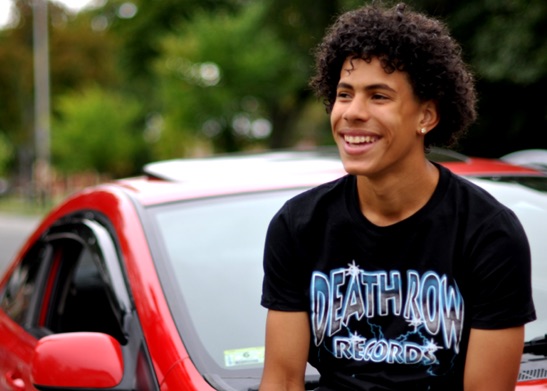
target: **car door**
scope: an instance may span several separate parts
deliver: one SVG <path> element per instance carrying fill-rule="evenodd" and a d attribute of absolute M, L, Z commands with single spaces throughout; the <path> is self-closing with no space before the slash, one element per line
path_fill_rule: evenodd
<path fill-rule="evenodd" d="M 5 284 L 0 291 L 0 388 L 4 390 L 13 390 L 18 391 L 35 389 L 30 385 L 29 372 L 29 365 L 37 339 L 29 332 L 30 326 L 30 319 L 37 305 L 36 301 L 39 296 L 35 293 L 41 290 L 40 283 L 44 280 L 45 266 L 51 261 L 51 247 L 42 242 L 36 244 L 31 248 L 13 271 Z"/>
<path fill-rule="evenodd" d="M 134 383 L 133 387 L 140 390 L 158 390 L 136 313 L 133 308 L 124 272 L 122 258 L 116 243 L 116 237 L 103 216 L 87 213 L 85 217 L 76 215 L 63 219 L 52 226 L 22 259 L 0 292 L 0 350 L 1 388 L 14 391 L 33 390 L 30 375 L 30 363 L 35 346 L 40 338 L 53 334 L 79 332 L 96 332 L 111 335 L 124 347 L 125 370 L 124 374 L 125 384 Z"/>

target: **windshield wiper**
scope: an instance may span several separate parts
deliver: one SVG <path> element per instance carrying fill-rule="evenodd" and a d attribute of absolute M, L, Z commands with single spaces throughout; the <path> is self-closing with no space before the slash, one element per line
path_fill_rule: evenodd
<path fill-rule="evenodd" d="M 529 341 L 524 343 L 524 353 L 527 353 L 535 355 L 540 355 L 547 356 L 547 333 L 546 335 L 535 338 Z"/>

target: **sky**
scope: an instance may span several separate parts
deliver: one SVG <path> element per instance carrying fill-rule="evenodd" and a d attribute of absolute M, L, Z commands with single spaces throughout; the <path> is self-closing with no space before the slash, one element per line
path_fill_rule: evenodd
<path fill-rule="evenodd" d="M 4 27 L 10 20 L 11 14 L 12 0 L 0 0 L 0 28 Z M 61 3 L 69 9 L 76 12 L 82 8 L 91 5 L 95 0 L 53 0 L 57 3 Z"/>

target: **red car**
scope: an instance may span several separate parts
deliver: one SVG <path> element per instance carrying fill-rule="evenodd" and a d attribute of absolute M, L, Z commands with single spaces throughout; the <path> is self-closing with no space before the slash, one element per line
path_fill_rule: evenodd
<path fill-rule="evenodd" d="M 264 356 L 264 326 L 266 310 L 259 305 L 262 279 L 262 255 L 265 232 L 269 220 L 286 199 L 310 187 L 337 178 L 345 173 L 334 149 L 320 149 L 306 152 L 293 151 L 169 161 L 147 165 L 144 176 L 121 180 L 84 190 L 66 200 L 46 217 L 16 256 L 0 283 L 0 390 L 27 390 L 252 390 L 258 388 Z M 547 176 L 535 170 L 486 159 L 471 159 L 445 151 L 433 150 L 430 157 L 486 188 L 518 213 L 529 235 L 534 257 L 534 292 L 539 319 L 526 327 L 527 340 L 517 390 L 547 390 L 547 366 L 545 343 L 547 328 L 547 244 L 543 237 L 547 222 Z M 317 373 L 310 366 L 308 380 L 312 389 Z"/>

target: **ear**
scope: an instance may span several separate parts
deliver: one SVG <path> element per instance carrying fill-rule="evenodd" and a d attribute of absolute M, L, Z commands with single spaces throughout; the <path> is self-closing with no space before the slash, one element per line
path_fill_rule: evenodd
<path fill-rule="evenodd" d="M 422 109 L 422 113 L 419 124 L 420 129 L 426 129 L 426 133 L 430 131 L 438 125 L 440 118 L 436 102 L 432 100 L 423 103 Z"/>

